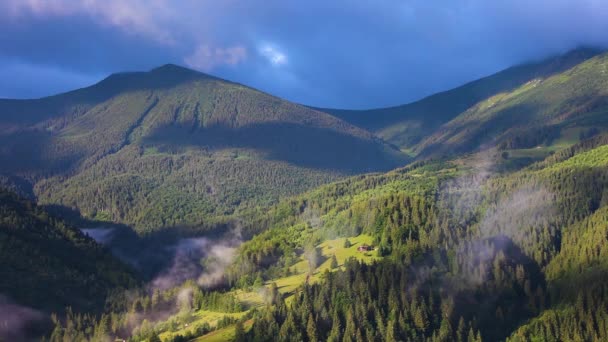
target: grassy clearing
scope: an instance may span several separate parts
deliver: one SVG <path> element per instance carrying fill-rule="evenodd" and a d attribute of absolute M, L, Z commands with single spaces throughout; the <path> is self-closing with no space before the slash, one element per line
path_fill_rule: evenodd
<path fill-rule="evenodd" d="M 376 252 L 368 252 L 364 253 L 356 251 L 358 247 L 365 244 L 372 245 L 373 240 L 371 236 L 367 235 L 361 235 L 356 237 L 348 238 L 351 243 L 351 247 L 345 249 L 344 245 L 346 238 L 340 238 L 326 241 L 317 246 L 321 251 L 322 262 L 308 278 L 310 264 L 302 257 L 300 261 L 293 266 L 294 275 L 269 281 L 265 284 L 277 283 L 276 284 L 280 292 L 287 297 L 290 297 L 301 284 L 305 283 L 307 278 L 309 282 L 313 283 L 319 281 L 326 270 L 335 271 L 330 268 L 331 262 L 331 257 L 335 255 L 340 269 L 344 264 L 345 260 L 352 257 L 362 261 L 370 263 L 381 258 L 376 256 Z"/>
<path fill-rule="evenodd" d="M 553 142 L 550 146 L 556 149 L 568 147 L 579 142 L 580 140 L 580 133 L 589 128 L 583 127 L 572 127 L 568 128 L 562 129 L 560 133 L 560 137 Z"/>
<path fill-rule="evenodd" d="M 220 329 L 195 339 L 192 341 L 199 342 L 218 342 L 229 341 L 233 339 L 235 334 L 235 325 L 232 325 L 225 328 Z M 244 322 L 244 328 L 247 332 L 251 327 L 253 323 L 253 320 L 248 320 Z"/>
<path fill-rule="evenodd" d="M 531 158 L 536 160 L 540 160 L 546 158 L 554 149 L 544 146 L 539 146 L 532 148 L 526 149 L 506 150 L 509 154 L 509 158 Z"/>
<path fill-rule="evenodd" d="M 229 317 L 238 319 L 239 318 L 246 314 L 246 312 L 234 313 L 217 312 L 204 310 L 200 310 L 191 314 L 190 318 L 184 321 L 189 323 L 179 323 L 179 328 L 172 331 L 165 331 L 158 336 L 163 340 L 169 340 L 178 335 L 186 335 L 190 333 L 194 333 L 198 328 L 206 324 L 210 326 L 216 326 L 219 321 L 225 317 Z"/>
<path fill-rule="evenodd" d="M 289 301 L 299 286 L 308 281 L 312 283 L 320 281 L 326 270 L 333 271 L 339 270 L 350 257 L 369 263 L 379 259 L 374 251 L 364 253 L 357 250 L 360 245 L 372 245 L 373 241 L 372 237 L 368 235 L 360 235 L 360 236 L 348 238 L 351 244 L 349 248 L 344 247 L 346 238 L 339 238 L 323 242 L 317 246 L 321 253 L 321 262 L 309 277 L 309 265 L 303 256 L 298 263 L 292 266 L 292 270 L 295 274 L 290 276 L 271 280 L 265 283 L 266 287 L 275 282 L 281 294 Z M 178 335 L 186 335 L 196 332 L 198 328 L 206 324 L 212 327 L 217 325 L 219 321 L 226 317 L 239 319 L 253 309 L 263 307 L 264 299 L 260 290 L 245 291 L 241 290 L 236 290 L 231 293 L 237 298 L 246 310 L 238 313 L 231 313 L 201 310 L 180 318 L 176 316 L 169 319 L 177 321 L 172 331 L 165 331 L 159 335 L 162 340 L 169 340 Z M 234 325 L 230 325 L 195 339 L 195 341 L 227 341 L 234 337 Z M 331 269 L 331 259 L 334 254 L 338 263 L 338 268 Z M 249 329 L 253 323 L 251 319 L 245 323 L 245 329 Z"/>
<path fill-rule="evenodd" d="M 542 160 L 549 156 L 550 154 L 562 149 L 567 148 L 579 142 L 581 133 L 590 128 L 588 127 L 569 127 L 561 130 L 559 138 L 555 139 L 550 145 L 541 145 L 531 148 L 507 150 L 509 154 L 509 158 L 516 159 L 528 159 L 534 161 Z"/>
<path fill-rule="evenodd" d="M 237 290 L 233 292 L 234 295 L 245 308 L 250 309 L 256 308 L 260 307 L 264 305 L 264 301 L 262 295 L 258 292 L 249 292 L 241 290 Z"/>

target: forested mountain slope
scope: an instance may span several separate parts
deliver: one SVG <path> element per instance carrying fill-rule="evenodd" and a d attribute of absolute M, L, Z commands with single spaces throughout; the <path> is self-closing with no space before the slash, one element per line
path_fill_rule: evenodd
<path fill-rule="evenodd" d="M 305 340 L 397 341 L 402 340 L 465 341 L 510 339 L 517 340 L 605 340 L 608 321 L 605 283 L 606 273 L 603 248 L 607 240 L 606 210 L 608 205 L 608 165 L 607 136 L 600 136 L 555 154 L 543 162 L 513 173 L 495 173 L 491 167 L 501 155 L 475 155 L 443 164 L 427 163 L 383 175 L 354 179 L 326 186 L 291 202 L 292 213 L 270 230 L 242 246 L 236 269 L 257 269 L 270 280 L 290 268 L 291 254 L 303 249 L 311 238 L 299 239 L 302 234 L 322 240 L 329 234 L 345 235 L 370 234 L 375 237 L 376 254 L 386 257 L 380 263 L 369 265 L 355 261 L 345 264 L 343 270 L 326 275 L 326 281 L 303 285 L 289 306 L 279 303 L 257 318 L 251 331 L 241 339 L 256 340 L 288 339 L 293 335 Z M 315 225 L 310 222 L 310 211 L 316 213 Z"/>
<path fill-rule="evenodd" d="M 604 253 L 607 238 L 606 211 L 608 207 L 608 135 L 603 134 L 557 152 L 544 160 L 517 171 L 504 170 L 502 152 L 493 150 L 444 161 L 424 161 L 386 173 L 357 176 L 326 185 L 283 201 L 267 210 L 261 210 L 243 222 L 242 231 L 257 235 L 240 246 L 232 263 L 226 270 L 223 290 L 211 293 L 235 305 L 211 309 L 193 300 L 186 310 L 166 320 L 140 327 L 132 331 L 138 339 L 161 337 L 168 341 L 201 336 L 200 341 L 214 340 L 220 332 L 210 331 L 219 328 L 225 339 L 264 341 L 400 341 L 456 341 L 605 340 L 608 325 Z M 370 243 L 373 250 L 356 251 L 362 244 L 338 246 L 327 242 L 338 237 Z M 339 255 L 339 262 L 327 261 L 324 256 L 338 253 L 356 256 L 352 259 Z M 176 322 L 191 322 L 194 328 L 170 328 Z M 115 324 L 112 317 L 103 322 L 90 322 L 89 330 L 102 324 Z M 55 330 L 73 333 L 74 328 L 59 325 Z M 209 317 L 225 317 L 211 328 Z"/>
<path fill-rule="evenodd" d="M 40 203 L 63 205 L 81 210 L 85 216 L 135 225 L 140 230 L 184 224 L 195 224 L 215 216 L 231 215 L 237 209 L 259 204 L 271 204 L 282 196 L 291 195 L 350 174 L 389 169 L 407 162 L 402 154 L 367 132 L 327 114 L 287 102 L 247 87 L 173 65 L 167 65 L 147 72 L 116 74 L 91 87 L 39 100 L 0 100 L 0 173 L 29 182 Z"/>
<path fill-rule="evenodd" d="M 582 138 L 604 131 L 608 128 L 608 54 L 601 54 L 560 73 L 544 78 L 537 78 L 510 91 L 501 92 L 478 103 L 444 125 L 416 146 L 418 153 L 423 156 L 459 153 L 473 151 L 486 146 L 496 146 L 504 150 L 514 150 L 549 147 L 575 142 Z"/>
<path fill-rule="evenodd" d="M 539 62 L 526 64 L 509 68 L 493 75 L 471 82 L 459 87 L 427 97 L 413 103 L 395 107 L 366 110 L 356 110 L 322 109 L 325 111 L 361 127 L 368 129 L 387 141 L 406 150 L 412 149 L 441 126 L 480 102 L 499 94 L 512 92 L 531 81 L 545 79 L 553 75 L 561 73 L 599 54 L 601 50 L 581 48 L 557 57 L 547 59 Z"/>
<path fill-rule="evenodd" d="M 110 291 L 116 291 L 138 285 L 133 271 L 115 258 L 104 248 L 78 230 L 29 201 L 20 198 L 12 192 L 0 189 L 0 258 L 1 262 L 0 273 L 0 294 L 8 297 L 20 304 L 44 310 L 64 310 L 68 305 L 78 310 L 97 310 L 102 308 L 106 297 Z"/>
<path fill-rule="evenodd" d="M 55 322 L 51 341 L 126 338 L 155 341 L 231 339 L 241 341 L 453 341 L 608 340 L 608 263 L 608 134 L 606 128 L 608 54 L 580 50 L 552 61 L 513 69 L 461 88 L 465 108 L 425 127 L 435 132 L 409 145 L 421 160 L 385 173 L 352 174 L 404 164 L 403 156 L 368 132 L 322 112 L 295 105 L 245 87 L 170 65 L 144 73 L 117 74 L 90 88 L 33 102 L 3 101 L 0 106 L 9 112 L 1 128 L 2 183 L 55 208 L 63 206 L 80 209 L 88 218 L 133 224 L 141 233 L 168 226 L 175 237 L 165 248 L 171 252 L 148 286 L 138 287 L 127 269 L 96 244 L 46 211 L 7 192 L 0 192 L 0 254 L 8 262 L 0 291 L 25 304 L 51 308 L 66 302 L 85 309 Z M 132 285 L 128 292 L 115 291 L 100 315 L 89 315 L 90 308 L 97 308 L 110 290 Z M 122 247 L 140 252 L 135 244 L 123 241 Z M 485 90 L 472 96 L 476 84 Z M 77 292 L 81 283 L 90 293 Z M 198 237 L 208 227 L 218 228 Z M 49 112 L 37 109 L 42 102 Z"/>
<path fill-rule="evenodd" d="M 208 332 L 221 326 L 222 336 L 228 339 L 260 341 L 401 341 L 454 341 L 605 340 L 608 323 L 605 252 L 608 248 L 606 216 L 608 205 L 608 135 L 600 135 L 561 151 L 520 171 L 501 170 L 502 154 L 495 150 L 442 162 L 432 161 L 421 162 L 384 174 L 357 176 L 323 186 L 287 200 L 248 219 L 242 229 L 258 234 L 239 248 L 235 259 L 225 275 L 225 289 L 215 295 L 241 303 L 211 312 L 197 303 L 169 319 L 144 326 L 133 331 L 137 338 L 154 338 L 159 335 L 168 341 L 201 336 L 200 341 L 214 340 L 220 332 Z M 373 250 L 356 251 L 361 245 L 327 245 L 327 241 L 338 237 L 350 237 L 351 241 L 370 241 Z M 323 259 L 320 248 L 325 253 L 352 253 L 353 260 L 340 255 L 339 263 Z M 204 322 L 223 314 L 225 319 L 210 329 Z M 170 328 L 174 322 L 191 322 L 194 328 Z M 89 322 L 89 330 L 102 324 L 116 324 L 113 317 L 108 321 Z M 71 328 L 58 325 L 56 330 L 67 333 Z M 259 304 L 250 304 L 259 296 Z"/>

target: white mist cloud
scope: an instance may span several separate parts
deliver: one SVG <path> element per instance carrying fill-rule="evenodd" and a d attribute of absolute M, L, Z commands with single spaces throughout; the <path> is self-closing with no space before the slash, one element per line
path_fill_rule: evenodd
<path fill-rule="evenodd" d="M 481 233 L 487 236 L 493 233 L 499 233 L 511 238 L 515 238 L 521 229 L 540 229 L 539 223 L 548 223 L 556 214 L 556 209 L 553 201 L 554 195 L 549 191 L 543 187 L 538 187 L 524 186 L 512 192 L 508 197 L 499 201 L 495 207 L 488 209 L 480 226 Z"/>
<path fill-rule="evenodd" d="M 20 341 L 27 340 L 27 334 L 28 326 L 44 319 L 44 315 L 39 311 L 26 307 L 17 304 L 0 294 L 0 341 Z"/>
<path fill-rule="evenodd" d="M 556 215 L 556 207 L 554 201 L 555 195 L 541 185 L 529 183 L 524 183 L 516 187 L 504 189 L 498 197 L 491 200 L 486 192 L 486 186 L 491 178 L 500 177 L 495 171 L 494 161 L 497 151 L 491 148 L 483 152 L 477 153 L 464 162 L 470 169 L 463 175 L 443 184 L 440 190 L 441 205 L 443 210 L 448 210 L 453 214 L 455 229 L 465 229 L 473 231 L 473 241 L 466 240 L 461 242 L 456 248 L 460 258 L 464 263 L 459 275 L 460 282 L 470 285 L 479 285 L 487 280 L 488 274 L 483 272 L 479 273 L 480 265 L 486 264 L 492 261 L 496 253 L 511 243 L 522 246 L 522 240 L 529 236 L 536 236 L 544 226 L 550 225 L 552 220 Z"/>
<path fill-rule="evenodd" d="M 189 238 L 180 240 L 178 243 L 170 248 L 175 251 L 171 266 L 151 282 L 152 289 L 166 289 L 180 285 L 189 280 L 196 280 L 199 285 L 205 287 L 215 286 L 223 280 L 225 269 L 231 264 L 234 259 L 236 248 L 243 242 L 238 228 L 226 234 L 223 238 L 216 239 L 200 238 Z"/>
<path fill-rule="evenodd" d="M 114 233 L 114 229 L 112 228 L 85 228 L 81 229 L 81 231 L 86 234 L 90 237 L 92 238 L 98 243 L 102 244 L 106 244 L 111 241 L 112 238 Z"/>
<path fill-rule="evenodd" d="M 202 271 L 201 266 L 198 262 L 206 253 L 206 248 L 210 242 L 207 238 L 189 238 L 180 240 L 177 244 L 168 248 L 174 251 L 173 258 L 171 266 L 152 281 L 151 286 L 154 289 L 158 289 L 165 290 L 177 286 L 190 279 L 196 279 Z"/>
<path fill-rule="evenodd" d="M 271 65 L 276 66 L 282 66 L 287 64 L 288 60 L 286 54 L 281 51 L 276 47 L 271 45 L 263 45 L 259 50 L 260 55 L 266 59 Z"/>
<path fill-rule="evenodd" d="M 210 71 L 219 66 L 224 65 L 235 66 L 244 62 L 247 60 L 247 49 L 243 46 L 234 46 L 225 48 L 217 47 L 212 47 L 208 45 L 199 45 L 192 54 L 184 58 L 184 62 L 190 67 L 204 71 Z"/>
<path fill-rule="evenodd" d="M 227 267 L 231 264 L 234 259 L 237 247 L 232 244 L 234 243 L 225 244 L 227 243 L 222 243 L 212 246 L 211 246 L 207 254 L 205 265 L 206 267 L 204 272 L 198 277 L 197 282 L 200 286 L 207 287 L 211 287 L 220 283 L 224 278 L 224 274 Z"/>
<path fill-rule="evenodd" d="M 457 219 L 459 224 L 467 224 L 467 222 L 476 212 L 483 199 L 482 196 L 483 187 L 487 181 L 493 174 L 492 170 L 494 166 L 492 154 L 492 149 L 475 154 L 471 158 L 465 162 L 470 169 L 461 176 L 442 184 L 440 191 L 441 204 L 445 210 L 451 211 Z"/>

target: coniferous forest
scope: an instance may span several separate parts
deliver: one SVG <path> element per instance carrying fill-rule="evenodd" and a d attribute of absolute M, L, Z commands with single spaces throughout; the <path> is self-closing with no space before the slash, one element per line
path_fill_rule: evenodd
<path fill-rule="evenodd" d="M 0 341 L 146 341 L 150 342 L 197 341 L 358 341 L 608 341 L 608 53 L 598 48 L 582 48 L 521 64 L 405 105 L 366 110 L 329 109 L 298 104 L 249 87 L 171 63 L 148 71 L 112 74 L 92 86 L 37 99 L 0 99 Z M 230 53 L 218 48 L 214 53 L 224 56 Z"/>

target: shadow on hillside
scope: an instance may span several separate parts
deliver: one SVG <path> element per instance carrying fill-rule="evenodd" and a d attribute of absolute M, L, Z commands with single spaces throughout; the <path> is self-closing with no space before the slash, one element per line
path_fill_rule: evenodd
<path fill-rule="evenodd" d="M 409 104 L 392 107 L 367 110 L 349 110 L 321 109 L 357 126 L 375 129 L 379 129 L 406 120 L 419 120 L 431 127 L 435 127 L 443 122 L 448 121 L 477 103 L 493 95 L 504 92 L 511 92 L 527 82 L 537 78 L 547 78 L 566 71 L 578 64 L 602 52 L 602 50 L 584 49 L 574 50 L 562 56 L 550 58 L 543 61 L 512 67 L 492 75 L 463 85 L 448 91 L 438 93 Z"/>
<path fill-rule="evenodd" d="M 460 288 L 455 297 L 455 304 L 459 313 L 466 317 L 476 317 L 484 340 L 499 341 L 510 335 L 521 323 L 537 314 L 533 308 L 539 308 L 546 299 L 544 295 L 536 299 L 536 290 L 540 288 L 546 291 L 546 280 L 538 264 L 524 253 L 508 236 L 499 235 L 478 242 L 472 248 L 479 249 L 475 255 L 479 258 L 467 261 L 477 268 L 485 269 L 487 273 L 482 282 L 467 285 L 455 284 L 453 288 Z M 498 269 L 496 258 L 500 252 L 505 257 L 500 267 L 501 278 L 496 278 Z M 522 274 L 515 272 L 518 266 L 523 268 Z M 491 251 L 484 246 L 493 246 Z M 531 289 L 532 293 L 528 293 L 526 288 Z M 525 276 L 524 280 L 516 278 Z"/>
<path fill-rule="evenodd" d="M 608 270 L 605 266 L 586 267 L 579 271 L 575 270 L 561 274 L 559 278 L 550 282 L 549 286 L 551 290 L 550 294 L 551 296 L 550 301 L 552 308 L 561 307 L 575 307 L 586 299 L 588 310 L 596 305 L 606 305 L 608 300 L 606 293 L 606 284 L 608 284 Z M 595 304 L 590 301 L 596 300 Z"/>
<path fill-rule="evenodd" d="M 41 130 L 20 130 L 13 132 L 4 134 L 0 133 L 0 173 L 30 175 L 47 174 L 51 174 L 57 171 L 67 169 L 73 165 L 80 156 L 74 155 L 67 157 L 62 157 L 56 154 L 58 152 L 52 148 L 53 144 L 51 133 Z"/>
<path fill-rule="evenodd" d="M 348 173 L 355 173 L 388 170 L 404 164 L 407 160 L 400 152 L 377 140 L 359 138 L 337 132 L 333 130 L 294 124 L 280 123 L 266 123 L 234 128 L 219 125 L 205 128 L 195 129 L 183 126 L 166 126 L 158 129 L 143 141 L 143 145 L 157 145 L 168 148 L 174 148 L 194 146 L 216 150 L 228 148 L 248 148 L 257 150 L 265 154 L 266 159 L 284 161 L 297 166 L 319 169 L 323 169 Z"/>
<path fill-rule="evenodd" d="M 433 137 L 427 139 L 427 144 L 418 156 L 424 158 L 433 155 L 448 155 L 456 153 L 464 153 L 487 149 L 495 146 L 504 149 L 522 149 L 551 144 L 559 137 L 562 129 L 568 127 L 608 127 L 608 121 L 601 109 L 608 107 L 608 96 L 599 96 L 597 97 L 577 97 L 569 100 L 567 107 L 547 110 L 547 106 L 540 103 L 522 103 L 505 108 L 494 113 L 490 118 L 483 121 L 467 120 L 453 121 L 443 126 L 435 135 L 446 134 L 441 140 L 432 141 Z"/>
<path fill-rule="evenodd" d="M 520 125 L 522 121 L 529 119 L 529 115 L 539 108 L 523 104 L 507 108 L 499 112 L 490 119 L 482 122 L 467 120 L 461 120 L 458 122 L 450 122 L 429 138 L 427 138 L 426 145 L 419 153 L 419 158 L 425 158 L 433 155 L 448 156 L 457 153 L 466 153 L 489 148 L 494 146 L 498 143 L 498 139 L 506 132 L 508 128 Z M 440 139 L 436 138 L 439 135 Z"/>
<path fill-rule="evenodd" d="M 71 225 L 80 229 L 87 235 L 103 245 L 111 251 L 113 255 L 133 268 L 143 280 L 150 281 L 167 269 L 171 268 L 176 252 L 176 247 L 183 239 L 203 237 L 214 240 L 220 240 L 231 228 L 231 222 L 219 223 L 211 227 L 200 228 L 194 227 L 169 227 L 157 229 L 145 235 L 140 235 L 132 228 L 126 225 L 117 223 L 93 220 L 82 217 L 79 211 L 60 205 L 47 205 L 43 207 L 49 212 L 65 220 Z"/>

